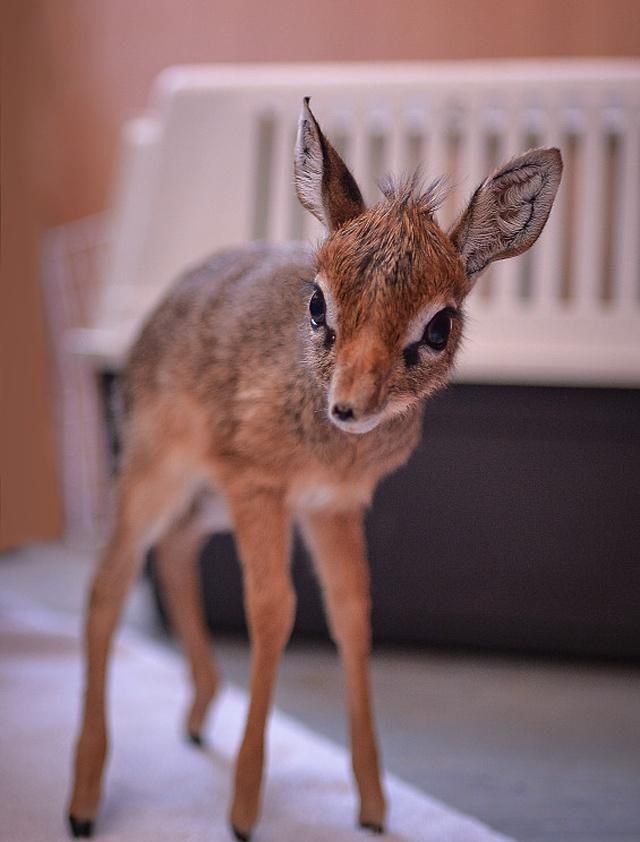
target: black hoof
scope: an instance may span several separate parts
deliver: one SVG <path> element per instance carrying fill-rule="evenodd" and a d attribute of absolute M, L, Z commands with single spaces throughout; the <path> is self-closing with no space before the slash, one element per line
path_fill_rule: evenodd
<path fill-rule="evenodd" d="M 360 827 L 374 834 L 380 835 L 384 833 L 384 826 L 381 824 L 374 823 L 360 822 Z"/>
<path fill-rule="evenodd" d="M 250 832 L 245 832 L 241 831 L 233 825 L 231 827 L 233 834 L 235 838 L 239 842 L 249 842 L 251 837 Z"/>
<path fill-rule="evenodd" d="M 94 821 L 90 820 L 81 820 L 76 818 L 72 815 L 69 815 L 68 818 L 71 835 L 75 838 L 90 838 L 93 834 Z"/>
<path fill-rule="evenodd" d="M 200 748 L 204 747 L 205 743 L 204 739 L 202 737 L 199 733 L 195 732 L 189 732 L 187 736 L 190 743 L 195 746 Z"/>

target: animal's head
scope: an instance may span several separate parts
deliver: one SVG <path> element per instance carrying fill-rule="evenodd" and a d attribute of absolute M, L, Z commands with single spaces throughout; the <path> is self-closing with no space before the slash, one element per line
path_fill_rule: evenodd
<path fill-rule="evenodd" d="M 437 183 L 422 193 L 416 179 L 396 186 L 390 183 L 383 188 L 384 199 L 367 209 L 352 174 L 322 132 L 305 99 L 300 119 L 295 154 L 295 184 L 300 202 L 324 224 L 328 235 L 318 249 L 315 288 L 309 299 L 308 361 L 327 390 L 327 411 L 331 421 L 346 432 L 365 433 L 396 414 L 406 411 L 447 382 L 462 334 L 464 301 L 481 272 L 493 261 L 520 255 L 536 241 L 548 218 L 561 178 L 562 160 L 558 149 L 534 149 L 504 165 L 480 184 L 455 225 L 445 233 L 435 219 L 439 193 Z"/>

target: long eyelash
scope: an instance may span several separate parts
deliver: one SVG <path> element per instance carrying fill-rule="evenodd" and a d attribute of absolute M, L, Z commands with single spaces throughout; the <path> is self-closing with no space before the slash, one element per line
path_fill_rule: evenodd
<path fill-rule="evenodd" d="M 309 297 L 316 291 L 320 289 L 318 285 L 315 281 L 311 281 L 305 278 L 301 280 L 302 284 L 303 293 L 305 297 Z"/>

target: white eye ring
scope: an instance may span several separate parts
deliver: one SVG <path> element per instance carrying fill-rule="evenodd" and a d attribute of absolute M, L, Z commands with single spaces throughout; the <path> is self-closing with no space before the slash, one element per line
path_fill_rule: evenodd
<path fill-rule="evenodd" d="M 438 315 L 442 310 L 449 310 L 452 317 L 459 311 L 454 302 L 447 300 L 433 300 L 413 317 L 407 327 L 404 338 L 403 345 L 406 348 L 416 343 L 422 343 L 429 349 L 431 346 L 423 342 L 426 330 L 432 319 Z"/>

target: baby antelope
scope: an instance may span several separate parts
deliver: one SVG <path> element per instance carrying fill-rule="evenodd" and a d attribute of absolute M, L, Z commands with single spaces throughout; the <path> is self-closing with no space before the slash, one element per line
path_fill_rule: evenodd
<path fill-rule="evenodd" d="M 298 526 L 310 551 L 321 583 L 330 628 L 344 667 L 353 770 L 359 797 L 358 821 L 362 827 L 382 833 L 386 811 L 369 690 L 370 600 L 363 517 L 380 479 L 406 462 L 420 437 L 424 400 L 447 383 L 463 331 L 465 300 L 480 273 L 493 261 L 521 254 L 536 241 L 548 218 L 561 177 L 562 163 L 558 149 L 534 149 L 508 162 L 480 184 L 454 227 L 444 232 L 436 221 L 438 186 L 422 190 L 416 179 L 383 186 L 383 199 L 367 209 L 352 174 L 322 132 L 305 99 L 294 154 L 295 185 L 300 202 L 323 223 L 327 236 L 314 252 L 300 244 L 252 244 L 226 251 L 182 277 L 147 321 L 131 351 L 123 377 L 125 416 L 114 528 L 92 584 L 86 623 L 86 681 L 82 727 L 77 741 L 69 820 L 73 836 L 91 836 L 99 806 L 107 744 L 105 693 L 109 650 L 123 601 L 149 547 L 156 544 L 159 573 L 174 623 L 190 661 L 195 689 L 185 728 L 196 744 L 219 680 L 209 653 L 196 584 L 195 561 L 208 534 L 219 529 L 233 530 L 243 573 L 245 607 L 251 642 L 250 707 L 236 763 L 230 822 L 237 840 L 248 840 L 259 814 L 264 758 L 264 738 L 279 660 L 292 628 L 296 602 L 289 571 L 292 527 Z"/>

